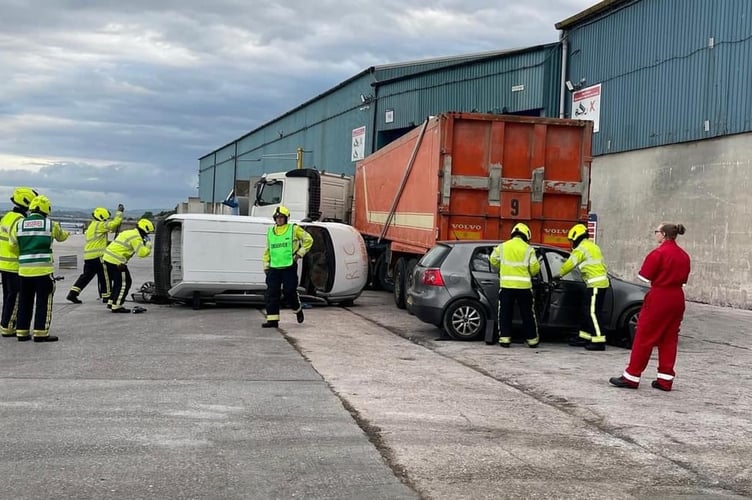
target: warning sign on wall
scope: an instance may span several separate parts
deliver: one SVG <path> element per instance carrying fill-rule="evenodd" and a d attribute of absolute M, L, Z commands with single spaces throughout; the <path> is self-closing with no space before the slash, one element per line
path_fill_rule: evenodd
<path fill-rule="evenodd" d="M 351 161 L 358 161 L 364 158 L 365 150 L 365 140 L 366 128 L 367 127 L 363 126 L 352 130 L 352 138 L 351 157 Z"/>
<path fill-rule="evenodd" d="M 599 126 L 601 99 L 601 84 L 597 84 L 574 92 L 572 94 L 571 118 L 575 119 L 588 120 L 593 121 L 593 133 L 599 132 Z"/>

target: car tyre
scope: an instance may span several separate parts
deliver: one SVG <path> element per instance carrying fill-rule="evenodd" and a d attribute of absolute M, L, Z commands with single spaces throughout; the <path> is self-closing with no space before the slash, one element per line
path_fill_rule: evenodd
<path fill-rule="evenodd" d="M 631 349 L 633 342 L 641 306 L 638 307 L 632 307 L 622 314 L 618 326 L 618 334 L 620 338 L 620 346 Z"/>
<path fill-rule="evenodd" d="M 393 289 L 394 301 L 397 307 L 404 310 L 406 306 L 405 298 L 406 281 L 406 260 L 401 257 L 396 260 L 394 275 L 394 287 Z"/>
<path fill-rule="evenodd" d="M 485 309 L 480 302 L 470 299 L 462 299 L 451 304 L 445 311 L 443 322 L 444 329 L 449 336 L 456 340 L 465 341 L 472 341 L 477 340 L 484 336 L 487 321 Z"/>

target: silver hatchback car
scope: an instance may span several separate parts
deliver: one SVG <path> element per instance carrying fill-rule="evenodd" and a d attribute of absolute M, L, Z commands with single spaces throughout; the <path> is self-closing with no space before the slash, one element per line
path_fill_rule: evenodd
<path fill-rule="evenodd" d="M 487 343 L 493 343 L 497 316 L 499 281 L 498 271 L 490 266 L 489 256 L 499 241 L 448 241 L 438 243 L 418 263 L 410 276 L 406 302 L 408 311 L 423 321 L 440 327 L 452 338 L 458 340 L 478 340 L 484 337 Z M 534 278 L 533 286 L 537 322 L 543 334 L 561 336 L 579 331 L 580 302 L 584 299 L 586 287 L 577 268 L 554 285 L 550 276 L 558 275 L 562 264 L 569 258 L 569 252 L 559 248 L 533 244 L 542 267 L 539 276 Z M 601 320 L 608 333 L 609 343 L 626 347 L 631 346 L 638 317 L 648 287 L 611 276 L 611 286 L 605 298 Z M 516 312 L 515 325 L 521 325 L 521 320 Z"/>

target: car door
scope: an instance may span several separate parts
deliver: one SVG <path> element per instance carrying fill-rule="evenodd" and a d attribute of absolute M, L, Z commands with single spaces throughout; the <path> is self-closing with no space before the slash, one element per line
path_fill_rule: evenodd
<path fill-rule="evenodd" d="M 490 264 L 489 258 L 495 246 L 491 245 L 483 245 L 475 248 L 470 258 L 470 267 L 472 276 L 475 283 L 479 290 L 482 294 L 489 309 L 491 318 L 495 321 L 497 316 L 498 306 L 499 278 L 498 269 L 493 268 Z"/>
<path fill-rule="evenodd" d="M 540 318 L 543 325 L 549 328 L 572 330 L 579 330 L 579 318 L 582 301 L 585 297 L 585 284 L 578 269 L 575 269 L 562 278 L 556 286 L 551 283 L 551 276 L 558 276 L 562 266 L 569 256 L 567 252 L 547 248 L 539 250 L 542 262 L 541 278 L 546 291 L 543 295 Z"/>

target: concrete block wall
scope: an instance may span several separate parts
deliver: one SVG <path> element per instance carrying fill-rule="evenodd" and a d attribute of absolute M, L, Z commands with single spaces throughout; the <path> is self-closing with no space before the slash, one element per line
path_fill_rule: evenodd
<path fill-rule="evenodd" d="M 596 157 L 593 162 L 591 191 L 592 211 L 599 215 L 598 240 L 609 268 L 615 274 L 634 281 L 645 255 L 654 247 L 653 231 L 660 222 L 683 223 L 688 230 L 676 240 L 691 255 L 692 272 L 685 292 L 689 300 L 718 305 L 752 309 L 752 134 L 740 134 L 720 138 Z"/>

